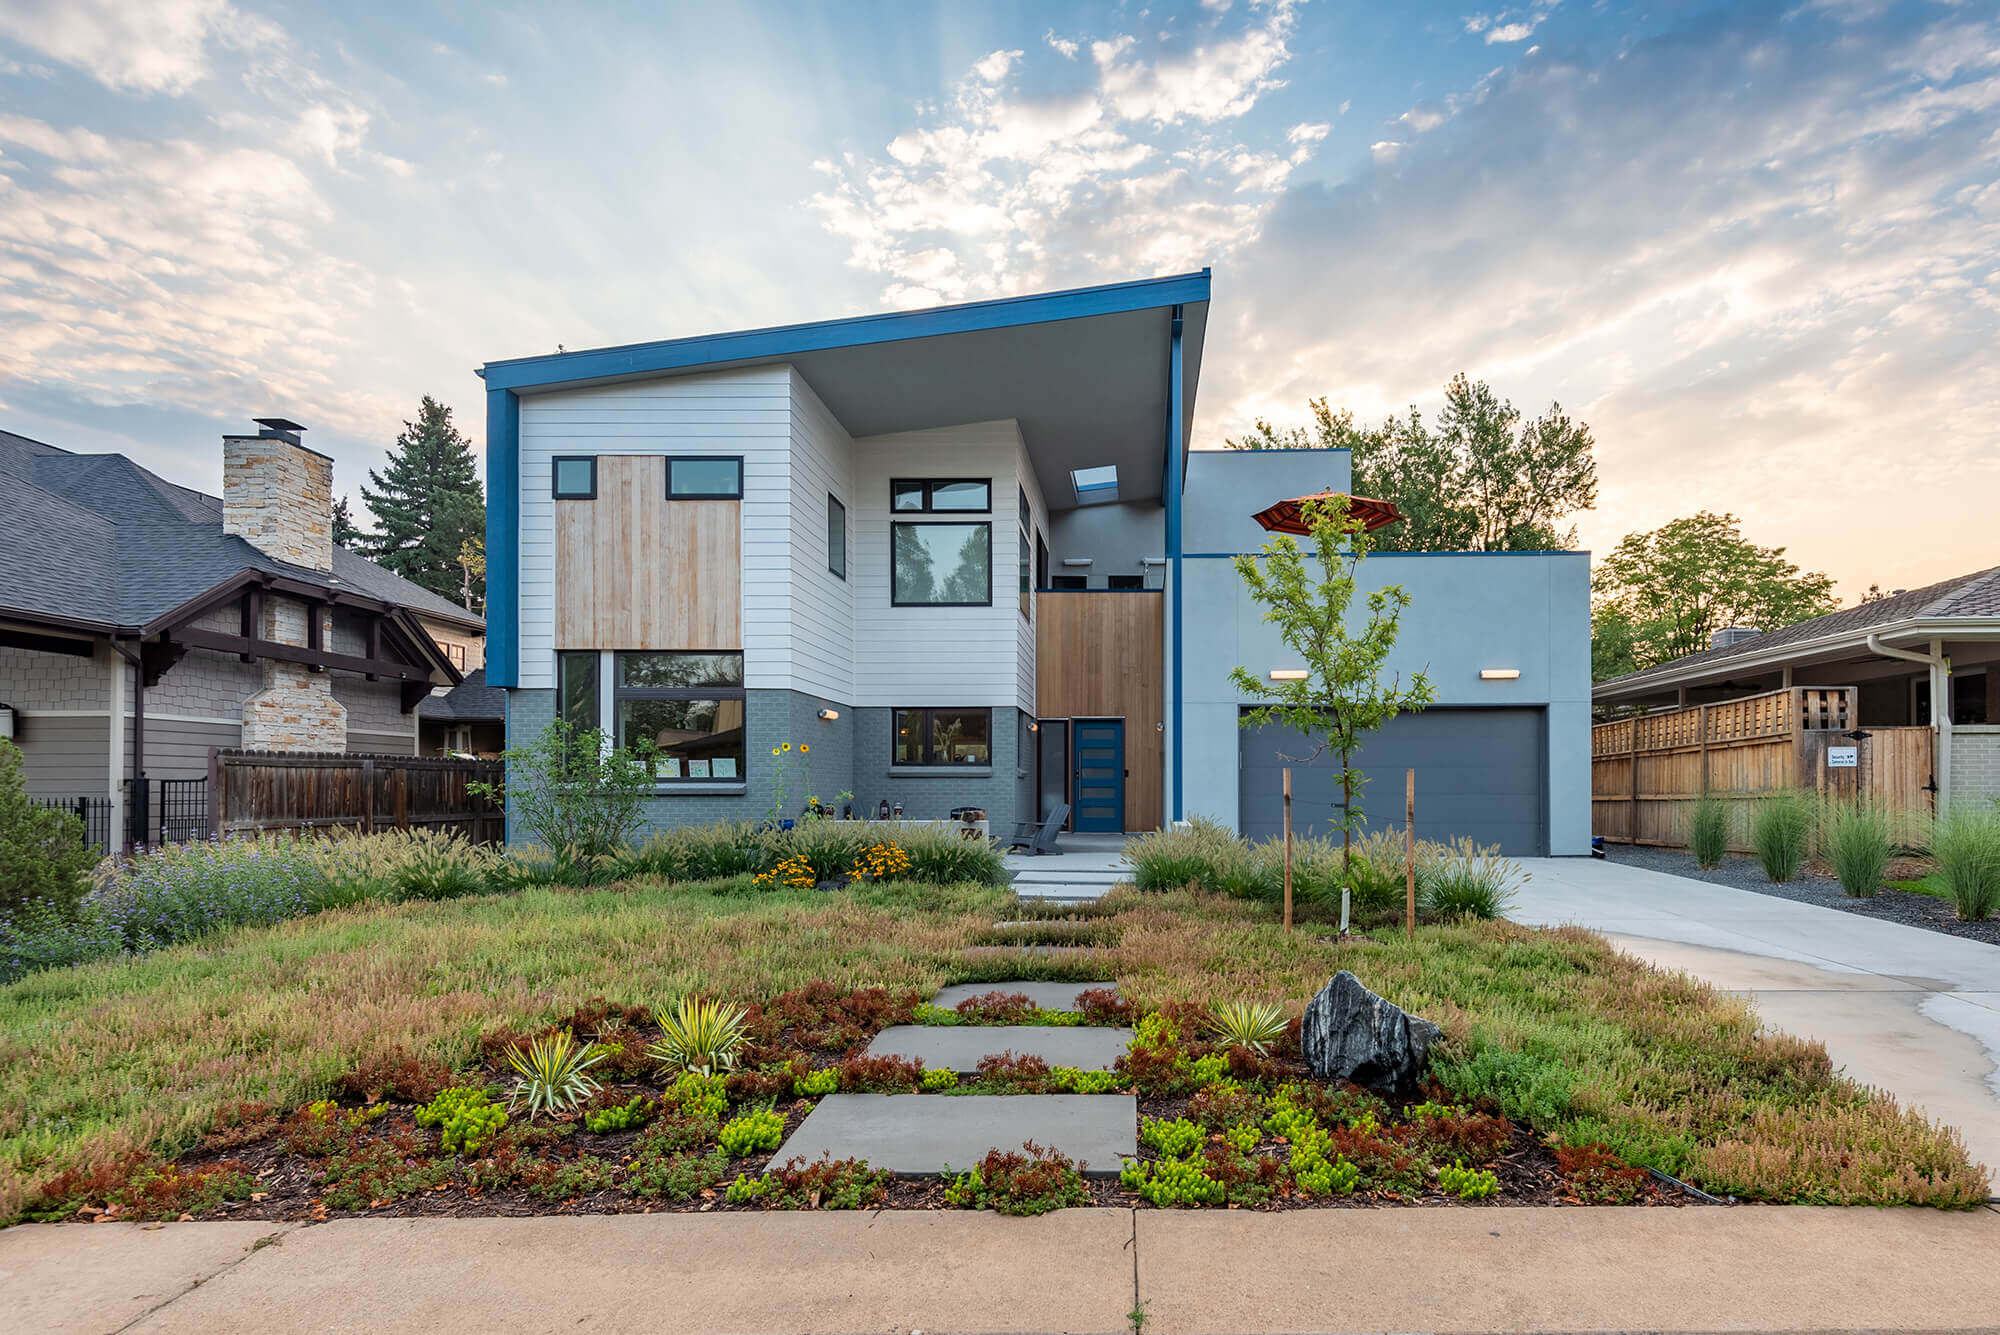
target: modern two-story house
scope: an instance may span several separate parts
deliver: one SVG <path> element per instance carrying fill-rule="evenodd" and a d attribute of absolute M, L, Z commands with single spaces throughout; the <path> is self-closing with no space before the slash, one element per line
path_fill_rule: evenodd
<path fill-rule="evenodd" d="M 1229 557 L 1258 550 L 1267 535 L 1251 517 L 1278 499 L 1348 487 L 1345 451 L 1241 453 L 1189 450 L 1211 290 L 1208 272 L 919 311 L 492 362 L 482 367 L 488 402 L 488 686 L 506 690 L 508 737 L 517 743 L 557 718 L 657 748 L 654 824 L 797 815 L 807 798 L 928 819 L 975 807 L 998 829 L 1069 803 L 1075 831 L 1138 831 L 1201 813 L 1256 835 L 1276 829 L 1279 774 L 1302 740 L 1244 729 L 1229 669 L 1291 670 L 1276 634 L 1245 596 Z M 1468 834 L 1516 853 L 1588 851 L 1588 556 L 1567 553 L 1377 555 L 1366 578 L 1405 585 L 1414 597 L 1394 667 L 1430 672 L 1440 704 L 1392 723 L 1362 757 L 1386 793 L 1379 824 L 1400 826 L 1403 767 L 1418 769 L 1419 827 L 1426 835 Z M 1332 798 L 1325 761 L 1297 767 L 1298 823 L 1310 828 Z"/>

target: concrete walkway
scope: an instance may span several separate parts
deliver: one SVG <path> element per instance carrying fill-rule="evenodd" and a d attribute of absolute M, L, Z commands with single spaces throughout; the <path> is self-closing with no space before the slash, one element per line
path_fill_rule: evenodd
<path fill-rule="evenodd" d="M 1014 889 L 1023 896 L 1061 901 L 1099 899 L 1117 884 L 1130 878 L 1131 869 L 1122 856 L 1127 836 L 1119 834 L 1063 833 L 1059 838 L 1060 855 L 1031 856 L 1024 853 L 1008 853 L 1004 863 L 1013 876 Z"/>
<path fill-rule="evenodd" d="M 1145 1335 L 1205 1332 L 1970 1330 L 2000 1321 L 2000 1213 L 1808 1208 L 1564 1209 L 1467 1208 L 1287 1212 L 1075 1210 L 1029 1220 L 961 1212 L 639 1215 L 524 1219 L 348 1220 L 310 1227 L 227 1223 L 30 1225 L 0 1232 L 0 1308 L 6 1329 L 62 1335 L 363 1331 L 376 1335 L 574 1331 L 619 1332 L 1129 1332 L 1142 1311 Z"/>
<path fill-rule="evenodd" d="M 1603 933 L 1625 950 L 1664 967 L 1678 968 L 1750 998 L 1770 1027 L 1823 1041 L 1835 1063 L 1854 1079 L 1883 1088 L 1961 1131 L 1973 1158 L 2000 1172 L 2000 947 L 1835 910 L 1601 860 L 1524 859 L 1532 877 L 1509 917 L 1526 924 L 1578 924 Z"/>

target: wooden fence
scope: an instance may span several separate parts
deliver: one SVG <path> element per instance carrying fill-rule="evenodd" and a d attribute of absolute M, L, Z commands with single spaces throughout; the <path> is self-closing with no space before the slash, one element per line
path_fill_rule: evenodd
<path fill-rule="evenodd" d="M 389 755 L 263 752 L 212 748 L 209 763 L 210 830 L 219 836 L 264 831 L 346 828 L 368 833 L 391 829 L 429 829 L 454 832 L 478 844 L 504 840 L 504 817 L 497 805 L 468 791 L 469 782 L 500 783 L 503 767 L 499 760 Z"/>
<path fill-rule="evenodd" d="M 1592 830 L 1611 842 L 1683 847 L 1686 811 L 1704 791 L 1752 797 L 1780 789 L 1805 788 L 1833 795 L 1864 796 L 1894 810 L 1928 809 L 1934 732 L 1928 727 L 1857 727 L 1855 687 L 1794 687 L 1764 694 L 1597 724 L 1592 729 Z M 1855 766 L 1829 766 L 1828 747 L 1856 747 Z M 1743 822 L 1737 822 L 1736 840 L 1743 837 Z"/>

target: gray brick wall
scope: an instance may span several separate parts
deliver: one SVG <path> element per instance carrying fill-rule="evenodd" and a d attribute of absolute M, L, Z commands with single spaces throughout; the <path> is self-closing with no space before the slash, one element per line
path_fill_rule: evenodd
<path fill-rule="evenodd" d="M 903 803 L 907 819 L 943 819 L 954 807 L 975 806 L 986 809 L 993 832 L 1004 835 L 1011 828 L 1024 782 L 1018 776 L 1023 726 L 1019 710 L 997 707 L 993 711 L 991 774 L 974 774 L 946 768 L 920 776 L 891 772 L 893 709 L 867 708 L 855 710 L 855 790 L 858 801 L 872 811 L 880 799 Z"/>
<path fill-rule="evenodd" d="M 2000 725 L 1959 725 L 1952 729 L 1952 786 L 1954 802 L 1983 802 L 2000 798 Z"/>

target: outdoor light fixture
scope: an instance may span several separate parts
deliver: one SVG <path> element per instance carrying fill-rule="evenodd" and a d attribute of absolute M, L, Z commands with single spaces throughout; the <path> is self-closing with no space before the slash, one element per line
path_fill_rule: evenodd
<path fill-rule="evenodd" d="M 1088 567 L 1093 564 L 1093 558 L 1087 557 L 1069 557 L 1061 559 L 1061 565 L 1071 568 Z"/>
<path fill-rule="evenodd" d="M 837 720 L 839 716 L 839 711 L 831 708 L 822 708 L 818 713 L 818 717 L 824 721 L 830 721 Z"/>
<path fill-rule="evenodd" d="M 1031 733 L 1035 733 L 1039 731 L 1039 724 L 1035 721 L 1030 721 L 1027 725 L 1027 731 Z"/>
<path fill-rule="evenodd" d="M 1269 678 L 1274 681 L 1293 681 L 1306 680 L 1310 674 L 1304 669 L 1291 669 L 1275 668 L 1269 671 Z"/>
<path fill-rule="evenodd" d="M 1519 669 L 1509 668 L 1488 668 L 1480 670 L 1480 679 L 1485 680 L 1514 680 L 1519 678 L 1521 674 Z"/>

